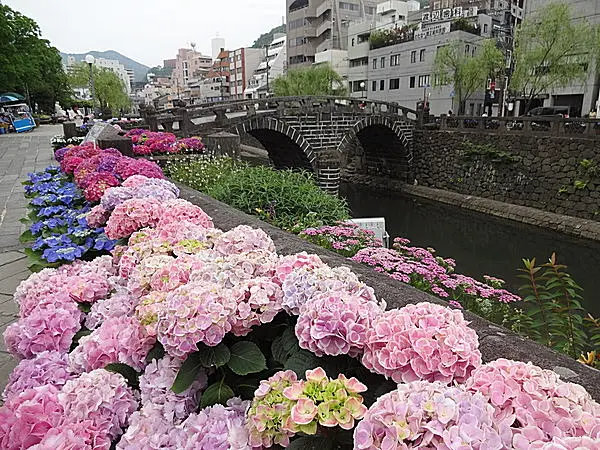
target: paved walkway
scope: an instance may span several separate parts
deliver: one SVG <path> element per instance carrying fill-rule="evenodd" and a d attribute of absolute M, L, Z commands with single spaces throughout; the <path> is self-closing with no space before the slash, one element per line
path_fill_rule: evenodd
<path fill-rule="evenodd" d="M 57 134 L 62 134 L 62 125 L 44 125 L 31 132 L 20 134 L 0 135 L 0 335 L 2 335 L 9 324 L 16 320 L 18 313 L 17 305 L 12 301 L 12 296 L 18 284 L 29 276 L 26 257 L 21 250 L 23 245 L 19 243 L 19 236 L 26 227 L 18 221 L 27 214 L 26 208 L 27 202 L 23 195 L 24 191 L 21 181 L 26 180 L 29 172 L 42 170 L 54 162 L 52 148 L 50 142 L 51 137 Z M 4 389 L 8 376 L 18 362 L 5 350 L 3 337 L 0 337 L 0 392 Z"/>

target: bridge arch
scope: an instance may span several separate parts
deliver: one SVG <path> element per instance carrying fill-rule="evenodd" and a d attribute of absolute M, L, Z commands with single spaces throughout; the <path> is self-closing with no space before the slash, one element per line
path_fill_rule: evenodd
<path fill-rule="evenodd" d="M 337 149 L 345 166 L 352 166 L 359 173 L 370 175 L 389 176 L 407 181 L 412 161 L 412 125 L 401 121 L 394 121 L 392 117 L 377 115 L 371 115 L 358 120 L 345 134 L 338 145 Z"/>
<path fill-rule="evenodd" d="M 235 132 L 239 135 L 246 133 L 252 136 L 258 140 L 268 153 L 271 160 L 276 169 L 294 169 L 301 168 L 317 172 L 317 155 L 310 144 L 298 130 L 282 121 L 272 117 L 257 117 L 246 121 L 234 127 Z"/>

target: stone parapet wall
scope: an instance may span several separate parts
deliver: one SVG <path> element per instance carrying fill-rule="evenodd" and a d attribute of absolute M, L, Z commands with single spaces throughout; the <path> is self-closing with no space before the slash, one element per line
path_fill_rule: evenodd
<path fill-rule="evenodd" d="M 600 140 L 529 135 L 502 135 L 487 133 L 483 130 L 479 133 L 454 131 L 414 130 L 412 178 L 417 180 L 418 185 L 462 193 L 513 204 L 531 207 L 555 213 L 600 221 Z M 477 145 L 491 145 L 495 152 L 473 155 L 466 152 L 464 146 L 465 140 Z M 581 162 L 586 159 L 593 161 L 599 169 L 597 175 L 590 177 L 582 173 Z M 584 188 L 581 183 L 588 183 Z M 578 182 L 579 188 L 574 185 Z"/>
<path fill-rule="evenodd" d="M 389 308 L 398 308 L 406 305 L 425 301 L 445 305 L 446 303 L 437 298 L 376 272 L 368 267 L 351 261 L 337 254 L 307 242 L 291 234 L 265 223 L 185 186 L 179 185 L 181 192 L 180 197 L 200 206 L 212 217 L 216 227 L 226 230 L 244 224 L 265 230 L 272 238 L 279 254 L 291 254 L 304 251 L 317 254 L 327 263 L 332 266 L 346 265 L 354 271 L 362 281 L 373 287 L 378 298 L 386 301 Z M 544 347 L 534 342 L 465 311 L 465 317 L 471 321 L 471 327 L 477 331 L 480 342 L 480 348 L 485 362 L 500 358 L 505 358 L 532 362 L 537 365 L 558 372 L 564 380 L 583 385 L 596 400 L 600 401 L 600 371 L 585 366 L 566 356 Z"/>

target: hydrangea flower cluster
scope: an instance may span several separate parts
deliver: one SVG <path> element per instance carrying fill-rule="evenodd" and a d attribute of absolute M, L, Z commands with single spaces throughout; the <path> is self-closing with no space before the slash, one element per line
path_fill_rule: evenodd
<path fill-rule="evenodd" d="M 341 290 L 343 291 L 332 291 L 309 298 L 300 308 L 300 313 L 295 329 L 299 342 L 300 347 L 310 350 L 318 356 L 328 355 L 333 356 L 347 354 L 352 357 L 361 356 L 367 337 L 367 330 L 371 328 L 374 320 L 384 312 L 384 307 L 373 301 L 366 301 L 363 297 Z"/>
<path fill-rule="evenodd" d="M 356 420 L 361 419 L 367 411 L 360 393 L 365 392 L 367 387 L 354 378 L 347 379 L 344 375 L 340 374 L 337 379 L 329 379 L 322 368 L 306 371 L 306 380 L 297 380 L 296 374 L 291 371 L 278 372 L 267 380 L 262 382 L 256 392 L 248 413 L 250 434 L 250 442 L 253 447 L 271 447 L 274 443 L 286 447 L 289 443 L 289 438 L 299 432 L 311 435 L 316 434 L 319 425 L 326 427 L 339 426 L 344 429 L 353 429 Z"/>
<path fill-rule="evenodd" d="M 353 223 L 345 223 L 341 222 L 334 226 L 324 226 L 317 228 L 309 228 L 302 231 L 299 236 L 311 242 L 334 251 L 344 256 L 349 257 L 353 256 L 360 250 L 367 247 L 374 248 L 383 246 L 382 240 L 376 238 L 375 234 L 372 230 L 364 229 Z"/>
<path fill-rule="evenodd" d="M 107 222 L 105 229 L 107 236 L 112 239 L 117 239 L 127 237 L 136 231 L 144 227 L 156 225 L 161 217 L 164 210 L 163 204 L 159 200 L 152 198 L 146 198 L 140 199 L 134 198 L 125 201 L 115 208 Z"/>
<path fill-rule="evenodd" d="M 282 301 L 283 295 L 280 286 L 266 277 L 259 277 L 244 282 L 231 290 L 231 295 L 235 299 L 237 306 L 229 320 L 232 325 L 231 332 L 237 336 L 243 336 L 247 334 L 251 331 L 252 327 L 271 322 L 282 309 Z"/>
<path fill-rule="evenodd" d="M 451 310 L 442 306 L 424 302 L 414 305 L 408 305 L 400 309 L 387 311 L 376 317 L 367 333 L 362 362 L 365 367 L 397 382 L 408 382 L 416 380 L 441 381 L 448 383 L 454 380 L 464 382 L 475 368 L 482 364 L 477 333 L 470 328 L 459 310 Z"/>
<path fill-rule="evenodd" d="M 493 408 L 484 396 L 478 393 L 471 393 L 460 387 L 448 386 L 440 382 L 415 381 L 405 384 L 400 384 L 397 389 L 380 397 L 370 408 L 354 432 L 354 446 L 355 450 L 390 449 L 396 448 L 411 449 L 463 449 L 461 448 L 500 450 L 510 448 L 510 430 L 506 424 L 495 420 Z"/>
<path fill-rule="evenodd" d="M 258 250 L 264 250 L 270 252 L 275 252 L 275 246 L 271 238 L 262 229 L 254 229 L 245 225 L 240 225 L 218 236 L 214 241 L 214 250 L 221 255 L 227 256 L 237 254 L 249 253 Z M 213 226 L 211 221 L 210 227 Z"/>
<path fill-rule="evenodd" d="M 175 135 L 171 133 L 161 132 L 153 132 L 142 129 L 133 129 L 124 134 L 132 139 L 134 154 L 139 155 L 185 153 L 198 152 L 202 152 L 205 148 L 201 141 L 201 139 L 197 137 L 177 139 Z"/>
<path fill-rule="evenodd" d="M 575 437 L 586 436 L 600 439 L 600 405 L 594 401 L 584 388 L 579 385 L 562 381 L 555 372 L 543 369 L 528 363 L 503 359 L 499 359 L 476 368 L 466 383 L 467 390 L 478 392 L 487 397 L 494 408 L 494 416 L 497 421 L 507 421 L 513 427 L 514 435 L 513 446 L 518 449 L 527 449 L 534 441 L 550 442 L 553 437 Z"/>

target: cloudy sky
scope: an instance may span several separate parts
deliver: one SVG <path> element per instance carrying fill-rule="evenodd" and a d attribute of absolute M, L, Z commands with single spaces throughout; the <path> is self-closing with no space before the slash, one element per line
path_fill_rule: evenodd
<path fill-rule="evenodd" d="M 261 34 L 282 23 L 282 18 L 285 14 L 285 0 L 92 0 L 88 1 L 74 0 L 1 0 L 4 4 L 35 20 L 41 28 L 44 38 L 48 39 L 61 51 L 69 53 L 84 53 L 90 50 L 115 50 L 137 61 L 149 66 L 161 65 L 163 59 L 174 58 L 178 48 L 189 47 L 190 42 L 196 42 L 198 51 L 211 55 L 211 39 L 217 35 L 225 39 L 227 48 L 233 49 L 251 45 Z"/>

